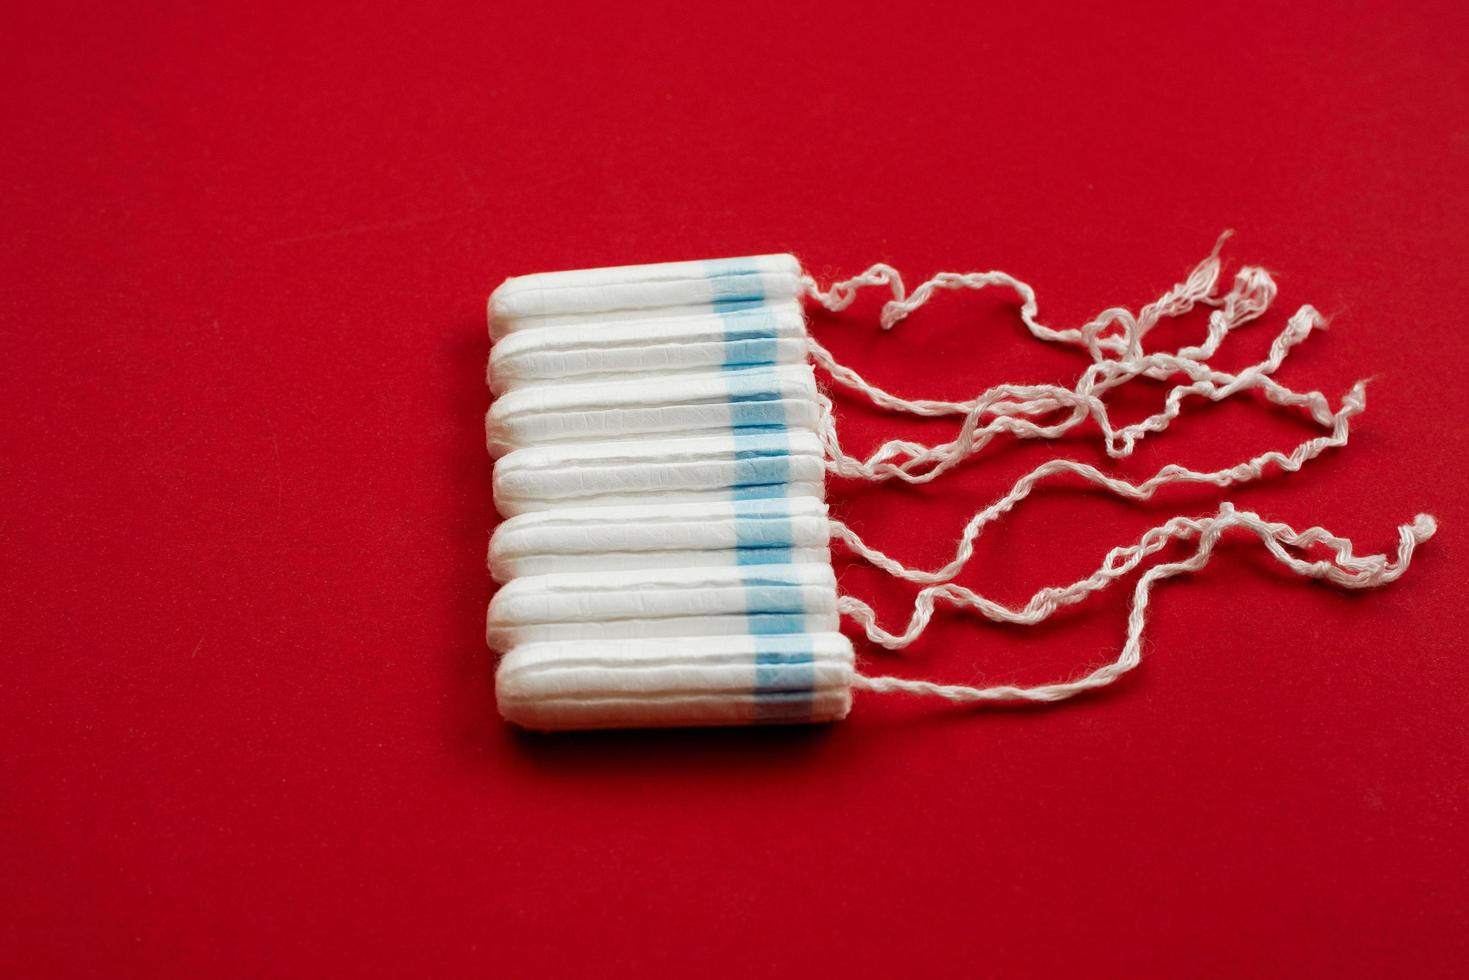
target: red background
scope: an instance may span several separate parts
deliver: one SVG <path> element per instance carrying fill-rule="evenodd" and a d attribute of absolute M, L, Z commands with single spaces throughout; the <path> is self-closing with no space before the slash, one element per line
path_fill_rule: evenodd
<path fill-rule="evenodd" d="M 726 6 L 533 4 L 247 6 L 16 4 L 4 18 L 0 390 L 3 477 L 0 720 L 0 961 L 13 975 L 541 975 L 1448 974 L 1463 966 L 1467 945 L 1464 542 L 1468 82 L 1463 4 L 1182 5 Z M 1349 448 L 1230 498 L 1299 527 L 1319 522 L 1381 552 L 1419 509 L 1437 514 L 1443 529 L 1397 586 L 1358 596 L 1285 576 L 1243 537 L 1199 575 L 1159 589 L 1143 667 L 1110 691 L 1057 708 L 977 710 L 871 694 L 831 729 L 525 737 L 497 720 L 483 635 L 491 465 L 482 443 L 485 296 L 504 276 L 541 270 L 793 250 L 823 279 L 887 259 L 916 279 L 938 269 L 1004 268 L 1036 285 L 1047 323 L 1074 326 L 1106 305 L 1148 302 L 1205 255 L 1222 228 L 1238 229 L 1225 254 L 1277 272 L 1280 308 L 1227 342 L 1223 366 L 1253 363 L 1298 303 L 1316 303 L 1333 324 L 1295 352 L 1281 379 L 1337 397 L 1359 376 L 1376 379 Z M 959 397 L 1000 381 L 1070 381 L 1083 359 L 1025 337 L 1006 296 L 948 296 L 889 335 L 875 329 L 875 301 L 812 327 L 838 354 L 892 389 Z M 970 583 L 1011 601 L 1091 569 L 1105 549 L 1176 512 L 1213 512 L 1219 495 L 1177 490 L 1142 508 L 1061 483 L 1039 494 L 984 539 Z M 863 652 L 867 669 L 959 680 L 1046 682 L 1114 656 L 1127 606 L 1121 590 L 1030 632 L 949 614 L 904 658 Z M 1105 463 L 1092 431 L 1063 445 L 1005 445 L 925 491 L 832 487 L 836 512 L 905 559 L 935 562 L 967 514 L 1054 451 Z M 1315 434 L 1302 420 L 1248 397 L 1194 411 L 1116 470 L 1144 475 L 1170 459 L 1213 467 Z M 845 440 L 856 450 L 913 427 L 842 403 Z M 896 618 L 910 594 L 842 562 L 842 585 Z M 1202 316 L 1158 331 L 1170 348 L 1203 335 Z M 1157 404 L 1157 388 L 1122 399 L 1129 418 Z"/>

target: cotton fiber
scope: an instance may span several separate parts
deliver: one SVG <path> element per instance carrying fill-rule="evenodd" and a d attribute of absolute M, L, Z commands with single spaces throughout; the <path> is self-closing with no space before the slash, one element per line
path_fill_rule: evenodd
<path fill-rule="evenodd" d="M 1225 291 L 1218 249 L 1157 300 L 1136 312 L 1113 306 L 1079 328 L 1056 329 L 1041 322 L 1034 290 L 1004 272 L 940 273 L 909 293 L 896 271 L 882 264 L 823 290 L 790 254 L 525 275 L 507 280 L 489 299 L 491 354 L 487 378 L 496 397 L 485 418 L 495 504 L 505 519 L 491 537 L 487 563 L 500 586 L 487 611 L 486 642 L 500 653 L 496 697 L 503 717 L 523 727 L 553 729 L 838 721 L 848 713 L 854 690 L 936 696 L 959 702 L 1055 702 L 1111 684 L 1138 666 L 1153 584 L 1204 567 L 1224 534 L 1251 534 L 1288 570 L 1350 589 L 1377 587 L 1398 579 L 1437 525 L 1424 513 L 1399 528 L 1396 554 L 1355 555 L 1351 541 L 1314 526 L 1301 531 L 1222 501 L 1212 515 L 1173 517 L 1104 555 L 1096 571 L 1074 582 L 1046 585 L 1021 605 L 1005 605 L 955 581 L 974 555 L 976 538 L 1044 483 L 1066 478 L 1138 502 L 1175 483 L 1224 489 L 1279 472 L 1291 473 L 1347 443 L 1352 420 L 1365 410 L 1365 383 L 1354 385 L 1335 405 L 1321 392 L 1292 390 L 1274 377 L 1290 352 L 1326 322 L 1312 306 L 1301 306 L 1276 337 L 1265 360 L 1232 373 L 1210 363 L 1230 333 L 1264 316 L 1277 294 L 1275 282 L 1262 268 L 1243 266 Z M 1093 426 L 1110 457 L 1126 457 L 1141 440 L 1165 431 L 1190 403 L 1253 395 L 1318 427 L 1319 433 L 1286 451 L 1273 449 L 1213 471 L 1171 463 L 1136 483 L 1067 457 L 1043 462 L 954 531 L 954 556 L 934 569 L 917 569 L 880 550 L 827 511 L 825 478 L 927 484 L 977 456 L 996 438 L 1058 439 Z M 960 399 L 909 398 L 885 390 L 834 359 L 806 329 L 802 301 L 839 313 L 866 287 L 890 291 L 879 320 L 889 330 L 941 291 L 998 288 L 1014 291 L 1023 326 L 1040 341 L 1074 347 L 1088 362 L 1073 384 L 1003 384 Z M 954 683 L 860 673 L 842 619 L 878 648 L 901 649 L 918 641 L 941 606 L 996 622 L 1033 627 L 1140 570 L 1120 654 L 1055 684 Z M 933 445 L 898 437 L 859 457 L 842 447 L 832 399 L 817 378 L 894 414 L 955 419 L 953 438 Z M 834 541 L 855 557 L 918 587 L 907 624 L 884 628 L 870 604 L 839 592 L 830 557 Z M 1124 425 L 1112 422 L 1107 396 L 1139 379 L 1170 386 L 1156 413 Z M 1143 341 L 1160 320 L 1208 308 L 1207 336 L 1177 350 L 1148 350 Z M 1192 552 L 1165 562 L 1154 557 L 1180 542 Z"/>
<path fill-rule="evenodd" d="M 640 502 L 689 502 L 805 495 L 823 498 L 825 468 L 820 441 L 814 433 L 776 429 L 689 436 L 630 439 L 602 442 L 556 442 L 513 450 L 498 461 L 493 481 L 495 504 L 502 514 L 511 515 L 560 506 L 586 506 Z"/>
<path fill-rule="evenodd" d="M 642 375 L 665 377 L 724 369 L 807 363 L 804 317 L 794 299 L 778 303 L 729 309 L 721 315 L 648 316 L 588 323 L 579 321 L 505 334 L 495 345 L 489 373 L 490 388 L 497 395 L 521 385 L 542 382 L 565 383 L 587 378 L 627 378 Z"/>
<path fill-rule="evenodd" d="M 495 506 L 508 517 L 491 540 L 489 564 L 501 587 L 487 613 L 487 642 L 504 653 L 496 682 L 501 712 L 521 725 L 546 728 L 830 721 L 844 716 L 850 704 L 853 650 L 838 630 L 836 583 L 830 562 L 820 404 L 799 307 L 800 267 L 790 255 L 529 276 L 507 281 L 490 300 L 493 346 L 488 378 L 498 395 L 486 418 L 487 445 L 498 460 L 494 476 Z"/>
<path fill-rule="evenodd" d="M 813 495 L 783 498 L 556 508 L 525 513 L 502 521 L 491 538 L 488 563 L 497 581 L 556 572 L 747 566 L 778 564 L 830 563 L 828 516 L 825 504 Z"/>
<path fill-rule="evenodd" d="M 615 722 L 648 726 L 835 721 L 847 715 L 851 702 L 853 651 L 850 642 L 839 633 L 760 635 L 743 634 L 721 636 L 530 642 L 515 646 L 502 660 L 497 676 L 498 705 L 506 719 L 526 727 L 546 729 L 601 728 Z"/>
<path fill-rule="evenodd" d="M 491 337 L 496 340 L 510 332 L 553 325 L 592 323 L 613 319 L 637 319 L 660 312 L 671 315 L 761 307 L 795 300 L 802 291 L 800 263 L 792 255 L 768 255 L 738 259 L 641 265 L 522 276 L 508 279 L 495 291 L 490 300 Z"/>
<path fill-rule="evenodd" d="M 814 374 L 808 364 L 793 364 L 776 367 L 744 367 L 709 373 L 670 373 L 660 376 L 527 384 L 506 392 L 494 402 L 486 419 L 487 437 L 491 455 L 503 455 L 516 447 L 558 442 L 612 441 L 642 436 L 761 430 L 796 429 L 815 432 L 819 419 Z"/>

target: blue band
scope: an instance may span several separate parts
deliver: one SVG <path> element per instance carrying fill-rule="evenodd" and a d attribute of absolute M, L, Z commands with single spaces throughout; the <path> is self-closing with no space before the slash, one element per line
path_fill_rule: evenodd
<path fill-rule="evenodd" d="M 712 286 L 714 310 L 724 317 L 731 434 L 735 445 L 735 521 L 738 564 L 748 566 L 744 581 L 747 623 L 755 648 L 754 721 L 796 721 L 810 717 L 815 683 L 813 653 L 806 632 L 804 598 L 791 558 L 792 541 L 788 506 L 789 458 L 788 430 L 775 373 L 776 323 L 768 309 L 760 309 L 765 299 L 759 268 L 744 259 L 707 262 L 706 274 Z"/>

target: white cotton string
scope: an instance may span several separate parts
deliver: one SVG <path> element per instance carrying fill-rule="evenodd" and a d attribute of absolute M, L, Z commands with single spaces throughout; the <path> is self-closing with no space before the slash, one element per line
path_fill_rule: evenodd
<path fill-rule="evenodd" d="M 860 288 L 885 285 L 895 297 L 884 306 L 879 319 L 884 330 L 890 328 L 929 300 L 935 288 L 984 288 L 994 285 L 1008 286 L 1021 297 L 1020 317 L 1030 332 L 1040 340 L 1079 345 L 1087 348 L 1096 362 L 1105 359 L 1105 352 L 1140 355 L 1140 340 L 1161 318 L 1182 316 L 1201 303 L 1224 308 L 1227 317 L 1211 327 L 1211 337 L 1217 330 L 1220 336 L 1264 311 L 1275 295 L 1274 283 L 1263 269 L 1245 267 L 1237 277 L 1234 291 L 1224 299 L 1213 295 L 1221 269 L 1219 251 L 1230 233 L 1222 234 L 1213 252 L 1193 269 L 1189 276 L 1135 316 L 1123 307 L 1106 309 L 1082 328 L 1056 330 L 1038 322 L 1034 288 L 1006 273 L 996 271 L 966 274 L 940 273 L 908 296 L 899 272 L 884 264 L 876 264 L 859 276 L 833 284 L 823 292 L 812 276 L 803 276 L 804 293 L 829 310 L 837 313 L 851 304 Z M 816 359 L 837 382 L 865 395 L 881 408 L 927 416 L 968 414 L 976 400 L 960 402 L 923 399 L 911 400 L 890 394 L 834 360 L 818 344 L 812 349 Z M 1115 325 L 1122 333 L 1102 336 Z"/>
<path fill-rule="evenodd" d="M 1002 701 L 1055 702 L 1110 684 L 1140 663 L 1141 639 L 1152 588 L 1157 581 L 1205 567 L 1223 533 L 1237 526 L 1253 532 L 1277 560 L 1297 574 L 1352 589 L 1380 587 L 1398 579 L 1409 566 L 1415 548 L 1435 534 L 1436 522 L 1424 513 L 1399 528 L 1399 544 L 1395 561 L 1382 554 L 1355 557 L 1350 541 L 1313 526 L 1301 533 L 1282 523 L 1267 522 L 1253 512 L 1238 511 L 1226 502 L 1213 518 L 1176 518 L 1146 533 L 1136 545 L 1112 550 L 1097 573 L 1068 587 L 1043 589 L 1019 610 L 1012 610 L 951 584 L 923 590 L 930 595 L 914 614 L 926 622 L 936 598 L 973 607 L 996 621 L 1038 623 L 1061 605 L 1074 603 L 1103 588 L 1173 540 L 1199 539 L 1196 551 L 1187 559 L 1158 565 L 1145 572 L 1135 587 L 1124 646 L 1117 659 L 1075 680 L 1032 687 L 948 685 L 896 677 L 858 675 L 853 682 L 856 688 L 884 693 L 897 691 L 936 696 L 959 702 L 989 702 Z M 877 628 L 871 608 L 852 597 L 842 597 L 838 607 L 863 625 L 869 637 L 887 646 L 902 646 L 906 640 Z M 1303 549 L 1322 544 L 1333 552 L 1332 560 L 1309 560 L 1287 552 L 1286 548 Z"/>
<path fill-rule="evenodd" d="M 930 622 L 938 600 L 963 608 L 969 608 L 994 621 L 1020 625 L 1035 625 L 1050 617 L 1058 608 L 1079 603 L 1092 594 L 1103 590 L 1135 568 L 1143 559 L 1155 553 L 1175 538 L 1192 536 L 1196 521 L 1186 517 L 1177 517 L 1146 532 L 1135 545 L 1114 548 L 1108 553 L 1099 569 L 1088 577 L 1061 587 L 1047 587 L 1036 593 L 1024 606 L 1014 609 L 1001 605 L 967 588 L 947 582 L 922 589 L 915 601 L 915 608 L 903 633 L 893 633 L 880 627 L 870 606 L 855 597 L 841 597 L 838 608 L 863 626 L 869 639 L 887 649 L 900 649 L 914 642 Z M 1225 503 L 1219 513 L 1233 512 L 1232 505 Z M 1350 554 L 1350 542 L 1343 542 Z"/>
<path fill-rule="evenodd" d="M 1205 363 L 1230 331 L 1264 314 L 1277 293 L 1274 282 L 1263 269 L 1247 267 L 1238 272 L 1233 289 L 1222 298 L 1213 294 L 1220 267 L 1217 248 L 1187 278 L 1137 314 L 1116 308 L 1106 311 L 1080 330 L 1056 331 L 1034 321 L 1034 290 L 1004 273 L 942 274 L 907 298 L 898 273 L 881 264 L 824 292 L 807 276 L 807 293 L 830 309 L 844 309 L 862 285 L 888 285 L 895 297 L 883 311 L 886 326 L 922 303 L 935 286 L 1010 284 L 1024 297 L 1021 316 L 1036 337 L 1087 346 L 1095 360 L 1072 389 L 1051 385 L 1001 385 L 967 401 L 909 400 L 890 394 L 839 363 L 814 338 L 807 340 L 813 360 L 839 383 L 862 394 L 881 408 L 923 416 L 966 415 L 960 434 L 947 444 L 928 446 L 904 440 L 889 440 L 864 460 L 847 455 L 840 445 L 829 399 L 823 399 L 820 433 L 830 458 L 829 470 L 846 478 L 927 482 L 980 449 L 1002 431 L 1023 438 L 1057 439 L 1089 417 L 1102 431 L 1109 456 L 1127 457 L 1145 434 L 1162 431 L 1181 414 L 1184 399 L 1192 395 L 1219 401 L 1246 390 L 1259 390 L 1275 404 L 1305 407 L 1319 424 L 1330 425 L 1331 411 L 1320 392 L 1297 393 L 1272 379 L 1292 347 L 1326 322 L 1312 306 L 1302 306 L 1275 341 L 1267 359 L 1235 375 L 1214 369 Z M 1188 379 L 1170 391 L 1163 410 L 1129 426 L 1114 428 L 1101 395 L 1140 376 L 1160 380 L 1181 373 Z M 1179 316 L 1201 302 L 1215 306 L 1204 343 L 1169 353 L 1142 354 L 1141 339 L 1163 316 Z M 1040 424 L 1030 418 L 1069 409 L 1067 416 Z M 1111 324 L 1122 324 L 1122 336 L 1100 337 Z M 1117 350 L 1119 359 L 1106 358 L 1102 350 Z"/>
<path fill-rule="evenodd" d="M 1295 472 L 1328 449 L 1347 444 L 1351 419 L 1365 410 L 1365 383 L 1359 382 L 1343 399 L 1341 408 L 1332 417 L 1332 432 L 1298 444 L 1288 455 L 1273 449 L 1231 467 L 1203 472 L 1177 464 L 1168 464 L 1146 480 L 1136 483 L 1110 476 L 1091 465 L 1068 459 L 1055 459 L 1042 464 L 1017 480 L 1006 494 L 972 516 L 960 534 L 954 558 L 942 567 L 929 571 L 912 569 L 865 543 L 850 527 L 837 520 L 830 521 L 831 534 L 868 562 L 900 578 L 919 583 L 945 582 L 955 577 L 973 555 L 975 542 L 986 526 L 1007 513 L 1030 494 L 1041 481 L 1060 474 L 1073 474 L 1124 499 L 1148 500 L 1162 487 L 1177 483 L 1215 486 L 1225 488 L 1258 479 L 1274 466 L 1283 472 Z"/>
<path fill-rule="evenodd" d="M 951 579 L 969 558 L 979 530 L 1028 494 L 1036 482 L 1058 472 L 1071 472 L 1124 497 L 1144 500 L 1167 483 L 1205 483 L 1226 487 L 1261 477 L 1273 463 L 1292 472 L 1327 449 L 1346 444 L 1350 419 L 1365 408 L 1364 386 L 1359 382 L 1335 413 L 1320 391 L 1296 392 L 1272 379 L 1293 347 L 1326 322 L 1312 306 L 1302 306 L 1275 339 L 1266 358 L 1234 375 L 1205 364 L 1231 330 L 1262 315 L 1276 295 L 1275 283 L 1264 270 L 1246 266 L 1236 275 L 1233 288 L 1222 298 L 1214 294 L 1220 271 L 1219 252 L 1226 234 L 1190 275 L 1134 317 L 1125 310 L 1109 310 L 1078 331 L 1053 331 L 1034 322 L 1031 287 L 1018 285 L 1027 303 L 1021 314 L 1036 335 L 1089 346 L 1096 358 L 1072 389 L 1051 385 L 1000 385 L 967 402 L 910 402 L 881 391 L 837 363 L 815 340 L 810 341 L 815 360 L 884 407 L 933 416 L 963 410 L 966 417 L 957 437 L 933 447 L 897 439 L 885 443 L 863 461 L 847 455 L 841 447 L 830 397 L 819 395 L 819 430 L 831 472 L 850 478 L 926 483 L 977 452 L 1002 432 L 1021 438 L 1058 438 L 1087 418 L 1095 419 L 1111 457 L 1126 457 L 1146 433 L 1162 431 L 1181 414 L 1185 399 L 1196 396 L 1218 402 L 1240 391 L 1259 390 L 1273 404 L 1303 409 L 1331 434 L 1307 441 L 1286 456 L 1273 450 L 1235 466 L 1206 473 L 1171 464 L 1140 485 L 1114 479 L 1087 465 L 1058 459 L 1023 477 L 1006 496 L 973 518 L 961 537 L 955 560 L 933 572 L 910 569 L 865 544 L 853 530 L 837 522 L 832 533 L 860 555 L 901 578 L 927 583 Z M 1160 411 L 1129 426 L 1113 427 L 1102 394 L 1137 377 L 1164 378 L 1181 374 L 1187 379 L 1170 390 Z M 1200 302 L 1215 306 L 1205 342 L 1170 353 L 1142 354 L 1140 340 L 1162 317 L 1182 315 Z M 907 300 L 901 280 L 892 269 L 882 265 L 823 293 L 811 282 L 807 289 L 827 306 L 843 309 L 862 285 L 888 285 L 904 314 L 919 305 L 918 294 Z M 1101 357 L 1107 338 L 1098 336 L 1111 322 L 1124 325 L 1119 359 Z M 1069 414 L 1040 423 L 1026 417 L 1050 413 L 1069 407 Z"/>
<path fill-rule="evenodd" d="M 1094 419 L 1103 434 L 1107 453 L 1115 459 L 1130 455 L 1143 435 L 1162 431 L 1181 414 L 1184 400 L 1192 395 L 1218 402 L 1244 390 L 1259 390 L 1275 405 L 1304 408 L 1319 425 L 1331 426 L 1334 414 L 1321 391 L 1295 392 L 1272 379 L 1291 349 L 1325 322 L 1314 308 L 1304 305 L 1276 338 L 1266 359 L 1234 375 L 1179 354 L 1157 353 L 1129 361 L 1104 361 L 1089 367 L 1073 390 L 1053 385 L 998 385 L 974 400 L 957 437 L 946 443 L 928 446 L 904 440 L 888 440 L 863 461 L 847 454 L 840 445 L 830 398 L 821 395 L 820 435 L 829 457 L 828 470 L 844 477 L 880 481 L 895 478 L 911 483 L 926 483 L 980 450 L 1001 432 L 1028 439 L 1057 439 L 1088 417 Z M 1190 380 L 1169 390 L 1162 410 L 1134 424 L 1114 428 L 1105 401 L 1097 394 L 1139 376 L 1163 376 L 1182 373 Z M 1065 417 L 1042 424 L 1020 416 L 1050 413 L 1065 406 L 1071 410 Z M 995 416 L 983 425 L 979 423 L 986 415 Z"/>
<path fill-rule="evenodd" d="M 850 595 L 839 598 L 838 610 L 861 625 L 871 641 L 892 650 L 908 646 L 922 634 L 940 601 L 1007 623 L 1033 624 L 1106 588 L 1174 540 L 1199 539 L 1194 556 L 1147 570 L 1136 586 L 1126 642 L 1119 658 L 1078 680 L 1032 688 L 951 686 L 891 677 L 858 677 L 858 688 L 931 694 L 961 701 L 1055 701 L 1108 684 L 1137 665 L 1149 592 L 1156 581 L 1203 567 L 1224 532 L 1239 526 L 1254 532 L 1277 559 L 1296 572 L 1355 589 L 1387 584 L 1405 571 L 1414 548 L 1433 534 L 1436 524 L 1425 514 L 1401 528 L 1397 563 L 1380 554 L 1355 559 L 1349 542 L 1315 526 L 1302 533 L 1224 504 L 1213 518 L 1175 518 L 1147 532 L 1136 544 L 1111 550 L 1096 573 L 1067 586 L 1042 588 L 1021 608 L 1006 607 L 952 581 L 973 555 L 975 541 L 986 526 L 1012 509 L 1044 479 L 1069 472 L 1126 499 L 1143 500 L 1173 482 L 1231 487 L 1261 477 L 1273 467 L 1291 473 L 1330 448 L 1346 445 L 1351 419 L 1365 409 L 1365 383 L 1358 381 L 1334 412 L 1320 391 L 1297 392 L 1273 379 L 1292 349 L 1326 322 L 1313 306 L 1301 306 L 1274 340 L 1265 359 L 1234 374 L 1208 365 L 1231 331 L 1264 315 L 1277 295 L 1276 284 L 1263 268 L 1242 267 L 1226 295 L 1216 294 L 1221 267 L 1218 253 L 1228 233 L 1186 278 L 1135 315 L 1121 307 L 1105 310 L 1080 328 L 1058 330 L 1038 322 L 1035 292 L 1029 285 L 1002 272 L 941 273 L 909 293 L 897 271 L 881 263 L 824 291 L 808 276 L 804 282 L 807 295 L 831 311 L 846 309 L 860 289 L 877 286 L 892 292 L 880 315 L 883 329 L 890 329 L 940 290 L 1008 287 L 1020 297 L 1019 317 L 1039 340 L 1081 346 L 1093 360 L 1073 386 L 1000 384 L 968 400 L 909 399 L 887 392 L 838 362 L 814 339 L 807 340 L 812 359 L 839 384 L 887 410 L 921 416 L 964 416 L 958 435 L 948 442 L 930 446 L 907 440 L 889 440 L 863 460 L 842 451 L 830 397 L 819 394 L 819 430 L 829 471 L 848 478 L 926 483 L 974 454 L 1003 432 L 1023 439 L 1057 439 L 1088 419 L 1094 420 L 1113 459 L 1129 456 L 1144 436 L 1165 430 L 1192 397 L 1221 401 L 1243 391 L 1259 391 L 1271 404 L 1303 410 L 1329 433 L 1301 443 L 1288 454 L 1273 450 L 1227 468 L 1203 472 L 1172 463 L 1140 483 L 1125 481 L 1073 460 L 1055 458 L 1020 478 L 1005 495 L 971 517 L 960 536 L 953 559 L 936 570 L 914 570 L 869 545 L 841 521 L 830 521 L 830 534 L 867 561 L 900 578 L 923 584 L 906 627 L 898 634 L 881 628 L 871 607 Z M 1104 395 L 1138 378 L 1162 381 L 1179 376 L 1158 412 L 1130 425 L 1113 426 Z M 1141 342 L 1163 317 L 1178 317 L 1202 304 L 1213 307 L 1203 342 L 1170 352 L 1144 353 Z M 1335 561 L 1309 561 L 1286 552 L 1285 547 L 1330 546 Z"/>

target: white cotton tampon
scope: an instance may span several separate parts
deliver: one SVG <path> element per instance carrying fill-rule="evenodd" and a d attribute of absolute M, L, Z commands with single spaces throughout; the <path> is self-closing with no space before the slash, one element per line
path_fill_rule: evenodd
<path fill-rule="evenodd" d="M 837 632 L 768 637 L 745 635 L 687 638 L 533 642 L 517 646 L 501 660 L 496 679 L 499 707 L 506 720 L 534 729 L 575 729 L 617 727 L 632 723 L 651 726 L 729 725 L 768 722 L 822 722 L 840 720 L 850 711 L 854 656 L 850 641 Z"/>
<path fill-rule="evenodd" d="M 499 459 L 493 478 L 495 504 L 502 514 L 513 515 L 552 507 L 644 502 L 667 502 L 797 496 L 824 497 L 825 456 L 814 432 L 780 431 L 670 438 L 664 437 L 596 443 L 556 443 L 518 449 Z"/>
<path fill-rule="evenodd" d="M 753 367 L 714 372 L 528 385 L 512 389 L 494 401 L 486 420 L 487 442 L 491 455 L 500 456 L 518 447 L 569 441 L 607 441 L 647 435 L 723 432 L 735 429 L 797 429 L 815 431 L 818 420 L 815 379 L 808 363 L 773 367 Z"/>
<path fill-rule="evenodd" d="M 743 304 L 752 305 L 794 299 L 802 288 L 800 263 L 791 255 L 768 255 L 743 259 L 668 263 L 529 275 L 508 279 L 491 295 L 489 307 L 492 340 L 511 332 L 555 322 L 560 318 L 675 309 L 696 310 Z"/>
<path fill-rule="evenodd" d="M 493 649 L 505 651 L 521 643 L 546 640 L 731 635 L 764 635 L 835 631 L 838 627 L 835 580 L 831 565 L 812 564 L 560 573 L 515 578 L 495 594 L 487 615 L 487 644 Z"/>
<path fill-rule="evenodd" d="M 774 564 L 830 564 L 829 525 L 826 505 L 816 497 L 802 496 L 788 498 L 550 509 L 519 515 L 502 522 L 491 537 L 487 563 L 497 581 L 556 572 L 744 566 Z"/>
<path fill-rule="evenodd" d="M 808 349 L 803 314 L 794 300 L 733 310 L 721 314 L 708 311 L 678 316 L 651 316 L 615 321 L 573 322 L 507 334 L 492 347 L 488 376 L 492 391 L 497 395 L 522 385 L 549 382 L 569 382 L 585 378 L 625 379 L 647 375 L 665 377 L 737 367 L 806 363 Z"/>
<path fill-rule="evenodd" d="M 500 588 L 486 614 L 486 643 L 504 655 L 496 676 L 500 713 L 517 725 L 548 729 L 831 721 L 844 717 L 851 703 L 853 648 L 840 633 L 824 493 L 825 455 L 817 430 L 822 419 L 798 295 L 802 287 L 800 265 L 791 255 L 748 258 L 545 274 L 510 279 L 490 297 L 492 352 L 487 378 L 498 397 L 486 415 L 487 448 L 498 458 L 493 479 L 496 506 L 507 518 L 491 538 L 487 563 Z"/>

